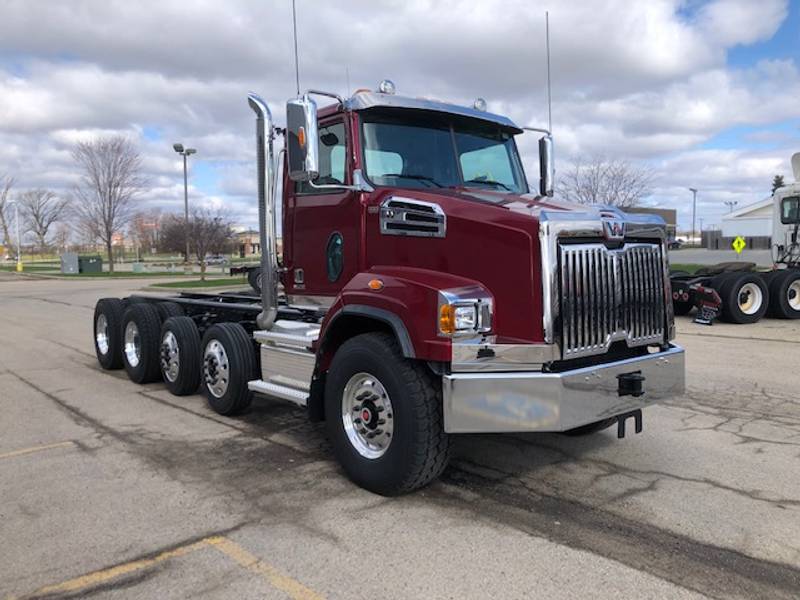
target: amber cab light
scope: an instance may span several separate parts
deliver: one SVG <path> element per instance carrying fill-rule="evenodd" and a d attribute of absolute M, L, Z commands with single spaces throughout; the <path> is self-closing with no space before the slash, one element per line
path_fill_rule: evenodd
<path fill-rule="evenodd" d="M 374 291 L 379 291 L 383 289 L 384 285 L 383 281 L 379 279 L 373 279 L 368 282 L 368 288 Z"/>

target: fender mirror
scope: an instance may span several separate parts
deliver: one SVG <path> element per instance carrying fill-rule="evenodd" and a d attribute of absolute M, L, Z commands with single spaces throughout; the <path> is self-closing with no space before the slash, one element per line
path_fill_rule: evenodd
<path fill-rule="evenodd" d="M 554 168 L 553 145 L 553 139 L 549 134 L 539 139 L 540 182 L 540 195 L 553 197 L 554 193 Z"/>
<path fill-rule="evenodd" d="M 287 118 L 286 145 L 290 179 L 294 181 L 311 181 L 317 178 L 319 174 L 317 107 L 316 102 L 306 94 L 287 102 L 286 112 Z"/>

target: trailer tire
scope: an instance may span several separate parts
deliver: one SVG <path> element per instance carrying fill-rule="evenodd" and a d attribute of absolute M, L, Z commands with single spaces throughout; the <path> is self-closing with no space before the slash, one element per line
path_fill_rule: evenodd
<path fill-rule="evenodd" d="M 166 301 L 168 302 L 159 302 L 155 304 L 157 310 L 162 321 L 164 322 L 171 317 L 184 316 L 184 310 L 178 303 Z"/>
<path fill-rule="evenodd" d="M 155 307 L 149 303 L 134 303 L 125 310 L 121 326 L 123 363 L 129 378 L 136 383 L 143 384 L 158 381 L 161 374 L 159 360 L 159 351 L 161 320 Z"/>
<path fill-rule="evenodd" d="M 102 368 L 106 370 L 114 370 L 123 368 L 122 320 L 125 309 L 125 301 L 115 298 L 103 298 L 96 303 L 94 315 L 94 342 L 97 359 Z"/>
<path fill-rule="evenodd" d="M 791 270 L 781 271 L 774 274 L 769 282 L 769 289 L 770 303 L 769 310 L 770 316 L 787 319 L 796 319 L 800 318 L 800 270 L 792 269 Z"/>
<path fill-rule="evenodd" d="M 611 418 L 605 419 L 561 432 L 566 436 L 575 437 L 583 436 L 593 434 L 608 428 L 612 426 L 617 420 L 617 419 L 613 417 Z"/>
<path fill-rule="evenodd" d="M 251 287 L 257 294 L 261 294 L 262 284 L 262 273 L 261 268 L 258 268 L 247 271 L 247 278 L 248 282 Z"/>
<path fill-rule="evenodd" d="M 686 315 L 691 311 L 694 306 L 691 301 L 673 300 L 673 307 L 674 315 L 678 316 L 682 316 Z"/>
<path fill-rule="evenodd" d="M 248 387 L 248 382 L 257 378 L 257 361 L 252 339 L 239 323 L 220 323 L 212 326 L 206 331 L 202 339 L 201 376 L 202 384 L 210 406 L 218 414 L 228 416 L 240 413 L 250 406 L 252 399 L 252 394 Z"/>
<path fill-rule="evenodd" d="M 397 341 L 391 334 L 374 332 L 358 335 L 344 342 L 335 354 L 326 378 L 325 397 L 326 427 L 335 455 L 350 479 L 358 485 L 377 494 L 392 496 L 409 492 L 424 486 L 439 476 L 449 462 L 450 440 L 443 427 L 441 385 L 426 366 L 404 357 Z"/>
<path fill-rule="evenodd" d="M 161 328 L 159 359 L 160 368 L 165 385 L 172 394 L 179 396 L 194 394 L 198 391 L 200 384 L 201 360 L 201 341 L 198 329 L 193 319 L 186 316 L 174 316 L 168 318 L 163 324 Z"/>
<path fill-rule="evenodd" d="M 721 285 L 717 288 L 722 301 L 722 311 L 721 318 L 725 321 L 738 324 L 747 324 L 757 322 L 763 317 L 767 310 L 769 302 L 769 291 L 765 282 L 759 275 L 752 273 L 731 273 L 715 278 L 714 282 L 721 281 Z"/>

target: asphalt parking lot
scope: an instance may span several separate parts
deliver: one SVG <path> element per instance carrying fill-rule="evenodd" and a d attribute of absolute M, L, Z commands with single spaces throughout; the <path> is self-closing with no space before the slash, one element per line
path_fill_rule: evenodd
<path fill-rule="evenodd" d="M 200 396 L 173 397 L 159 384 L 140 386 L 129 382 L 123 372 L 102 372 L 94 358 L 91 330 L 93 304 L 101 296 L 123 296 L 147 283 L 141 280 L 40 280 L 0 275 L 0 598 L 436 598 L 633 597 L 798 598 L 800 587 L 800 323 L 768 320 L 756 325 L 702 327 L 680 317 L 678 342 L 687 348 L 687 395 L 645 411 L 643 433 L 619 441 L 612 430 L 582 439 L 553 435 L 477 435 L 458 438 L 454 460 L 439 482 L 414 495 L 392 499 L 375 496 L 350 484 L 330 457 L 321 426 L 307 424 L 302 411 L 276 401 L 257 399 L 249 413 L 235 420 L 215 415 Z"/>

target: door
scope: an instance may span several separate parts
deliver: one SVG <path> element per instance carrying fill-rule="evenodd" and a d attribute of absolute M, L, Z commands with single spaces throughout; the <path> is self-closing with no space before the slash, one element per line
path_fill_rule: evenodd
<path fill-rule="evenodd" d="M 360 219 L 360 207 L 356 192 L 340 189 L 316 189 L 306 182 L 294 184 L 293 195 L 288 204 L 292 211 L 291 226 L 291 250 L 285 276 L 286 292 L 291 303 L 306 303 L 312 296 L 333 298 L 357 272 Z M 316 185 L 350 184 L 351 159 L 350 138 L 347 124 L 339 114 L 333 119 L 321 120 L 319 127 L 319 176 Z M 317 298 L 323 304 L 325 299 Z"/>

